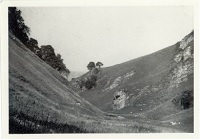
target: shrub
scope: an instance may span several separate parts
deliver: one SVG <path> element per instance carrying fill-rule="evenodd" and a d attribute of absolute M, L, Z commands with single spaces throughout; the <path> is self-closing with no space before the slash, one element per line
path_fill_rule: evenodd
<path fill-rule="evenodd" d="M 91 74 L 90 79 L 92 82 L 96 82 L 97 80 L 97 76 L 93 75 L 92 76 Z"/>
<path fill-rule="evenodd" d="M 88 79 L 85 83 L 85 87 L 89 90 L 92 89 L 95 84 L 93 84 L 95 83 L 89 80 Z"/>
<path fill-rule="evenodd" d="M 183 109 L 187 109 L 193 106 L 193 91 L 184 91 L 183 93 L 182 91 L 181 100 L 181 105 Z"/>
<path fill-rule="evenodd" d="M 87 88 L 89 90 L 93 88 L 94 87 L 96 87 L 97 82 L 96 84 L 97 80 L 97 76 L 93 75 L 91 75 L 90 78 L 89 77 L 85 83 L 85 88 Z"/>
<path fill-rule="evenodd" d="M 173 103 L 178 106 L 182 108 L 183 109 L 187 109 L 191 107 L 193 107 L 193 90 L 188 90 L 181 92 L 181 94 L 172 100 Z"/>
<path fill-rule="evenodd" d="M 99 69 L 95 68 L 93 72 L 95 73 L 93 74 L 98 74 L 99 73 Z"/>
<path fill-rule="evenodd" d="M 79 86 L 81 89 L 85 86 L 85 82 L 82 80 L 78 82 Z"/>

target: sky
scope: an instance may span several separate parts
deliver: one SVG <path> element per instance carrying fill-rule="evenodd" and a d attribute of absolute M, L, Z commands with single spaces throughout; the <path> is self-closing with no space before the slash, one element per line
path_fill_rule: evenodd
<path fill-rule="evenodd" d="M 149 7 L 142 6 L 128 7 L 18 7 L 22 12 L 22 16 L 26 25 L 31 28 L 30 37 L 38 40 L 39 46 L 44 45 L 52 45 L 57 55 L 58 52 L 63 58 L 67 68 L 71 71 L 87 71 L 87 64 L 91 61 L 97 62 L 99 61 L 103 63 L 105 68 L 106 67 L 125 62 L 132 59 L 149 54 L 172 45 L 179 41 L 193 30 L 194 26 L 193 15 L 193 8 L 188 6 L 147 6 Z"/>

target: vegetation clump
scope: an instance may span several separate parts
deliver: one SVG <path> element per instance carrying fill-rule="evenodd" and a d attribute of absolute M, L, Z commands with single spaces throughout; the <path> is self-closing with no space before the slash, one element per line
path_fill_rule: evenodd
<path fill-rule="evenodd" d="M 54 48 L 50 45 L 44 45 L 42 46 L 41 46 L 40 50 L 39 50 L 37 55 L 45 62 L 53 68 L 60 72 L 64 72 L 63 71 L 69 74 L 70 72 L 66 67 L 64 63 L 63 64 L 63 59 L 62 59 L 60 54 L 58 54 L 56 55 L 54 51 Z"/>
<path fill-rule="evenodd" d="M 181 92 L 181 94 L 173 99 L 172 102 L 177 106 L 181 107 L 183 109 L 188 109 L 192 107 L 193 107 L 193 90 L 188 90 Z"/>
<path fill-rule="evenodd" d="M 97 86 L 98 74 L 99 74 L 101 69 L 100 69 L 103 64 L 102 62 L 97 62 L 95 65 L 95 62 L 90 62 L 87 66 L 88 70 L 90 70 L 90 74 L 91 73 L 89 77 L 87 77 L 87 79 L 84 83 L 85 88 L 89 90 L 96 87 Z M 82 83 L 81 86 L 83 86 Z"/>
<path fill-rule="evenodd" d="M 87 88 L 89 90 L 95 87 L 96 87 L 97 83 L 97 76 L 96 75 L 92 75 L 86 80 L 85 84 L 85 88 Z"/>
<path fill-rule="evenodd" d="M 87 67 L 89 71 L 85 79 L 79 79 L 81 80 L 77 81 L 78 85 L 80 88 L 80 89 L 84 89 L 82 88 L 84 87 L 89 90 L 96 87 L 97 85 L 98 76 L 101 71 L 101 66 L 103 66 L 103 63 L 102 62 L 98 62 L 95 64 L 96 63 L 91 61 L 87 66 Z"/>
<path fill-rule="evenodd" d="M 33 52 L 37 54 L 38 54 L 38 53 L 40 49 L 38 45 L 38 41 L 35 39 L 31 38 L 27 41 L 26 46 L 26 47 L 32 51 Z"/>

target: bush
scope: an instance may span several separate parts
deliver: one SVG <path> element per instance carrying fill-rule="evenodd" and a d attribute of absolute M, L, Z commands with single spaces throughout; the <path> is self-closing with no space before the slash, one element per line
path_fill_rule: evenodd
<path fill-rule="evenodd" d="M 183 109 L 187 109 L 191 107 L 193 107 L 193 90 L 188 90 L 181 92 L 181 94 L 172 100 L 173 103 L 178 106 L 182 108 Z"/>
<path fill-rule="evenodd" d="M 85 82 L 82 80 L 78 82 L 78 84 L 81 89 L 85 86 Z"/>
<path fill-rule="evenodd" d="M 89 90 L 93 88 L 94 87 L 96 87 L 97 83 L 96 84 L 97 80 L 97 76 L 93 75 L 91 75 L 90 78 L 89 77 L 85 83 L 85 88 L 87 88 Z"/>
<path fill-rule="evenodd" d="M 89 80 L 85 82 L 85 87 L 89 90 L 93 88 L 94 85 L 95 87 L 95 83 Z"/>
<path fill-rule="evenodd" d="M 99 73 L 99 69 L 96 68 L 93 70 L 94 74 L 98 74 Z"/>
<path fill-rule="evenodd" d="M 181 101 L 181 105 L 183 109 L 187 109 L 193 106 L 193 91 L 184 91 L 183 93 L 182 91 Z"/>

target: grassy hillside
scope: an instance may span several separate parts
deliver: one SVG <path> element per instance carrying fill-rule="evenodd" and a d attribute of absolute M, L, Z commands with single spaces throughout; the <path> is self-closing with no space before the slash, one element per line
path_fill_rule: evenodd
<path fill-rule="evenodd" d="M 181 96 L 181 93 L 188 90 L 191 91 L 193 90 L 193 51 L 194 43 L 193 38 L 194 32 L 192 32 L 186 36 L 179 42 L 171 46 L 154 53 L 120 64 L 111 67 L 103 68 L 98 76 L 97 86 L 93 89 L 89 90 L 85 89 L 79 90 L 81 96 L 102 110 L 105 111 L 122 115 L 129 118 L 137 117 L 141 117 L 153 120 L 162 120 L 173 115 L 177 115 L 182 126 L 188 126 L 188 130 L 193 131 L 193 115 L 192 106 L 188 108 L 190 110 L 185 114 L 185 109 L 181 107 L 178 103 L 173 103 L 173 101 L 176 97 Z M 114 94 L 122 89 L 126 90 L 126 104 L 124 108 L 116 110 L 113 110 L 113 104 Z M 89 72 L 76 80 L 81 80 L 85 78 L 91 74 Z M 188 120 L 188 122 L 183 122 Z M 173 117 L 171 120 L 173 121 Z"/>
<path fill-rule="evenodd" d="M 121 116 L 117 114 L 113 114 L 106 112 L 100 110 L 81 97 L 71 89 L 71 86 L 68 81 L 64 78 L 54 69 L 49 66 L 28 49 L 16 38 L 11 33 L 9 36 L 9 133 L 80 133 L 117 133 L 130 132 L 134 133 L 141 132 L 186 132 L 183 130 L 173 127 L 151 123 L 140 122 L 139 118 L 135 118 L 135 120 Z"/>
<path fill-rule="evenodd" d="M 68 81 L 64 78 L 55 70 L 49 66 L 41 60 L 16 39 L 12 40 L 10 36 L 9 41 L 9 100 L 10 116 L 15 119 L 18 113 L 26 114 L 28 116 L 37 117 L 37 120 L 44 120 L 55 121 L 58 123 L 63 123 L 67 122 L 71 124 L 74 122 L 78 122 L 82 120 L 81 118 L 94 117 L 101 117 L 103 113 L 86 101 L 74 93 L 68 86 Z M 81 113 L 81 117 L 77 120 L 73 116 L 79 116 Z"/>

